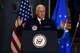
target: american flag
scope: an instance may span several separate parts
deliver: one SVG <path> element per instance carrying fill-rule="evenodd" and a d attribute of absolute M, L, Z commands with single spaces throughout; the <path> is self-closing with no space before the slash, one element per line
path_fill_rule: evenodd
<path fill-rule="evenodd" d="M 56 27 L 59 28 L 60 26 L 61 19 L 64 23 L 66 23 L 67 17 L 67 13 L 66 4 L 66 0 L 57 0 L 57 2 L 52 16 L 52 20 L 56 23 Z M 59 53 L 71 53 L 70 38 L 69 33 L 69 32 L 66 28 L 66 24 L 65 24 L 63 36 L 58 40 L 59 49 Z"/>
<path fill-rule="evenodd" d="M 19 15 L 23 21 L 23 22 L 27 20 L 27 19 L 31 19 L 32 17 L 31 11 L 31 7 L 29 1 L 30 0 L 20 0 L 20 4 L 18 13 L 18 17 Z M 15 25 L 13 29 L 12 35 L 11 46 L 11 52 L 9 53 L 20 53 L 21 45 L 21 38 L 22 37 L 18 36 L 16 29 L 16 28 L 18 25 L 17 26 L 17 22 L 16 20 Z"/>

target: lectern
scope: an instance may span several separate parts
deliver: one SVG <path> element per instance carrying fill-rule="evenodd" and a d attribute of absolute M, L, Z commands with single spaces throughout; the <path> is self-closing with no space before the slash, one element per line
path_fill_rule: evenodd
<path fill-rule="evenodd" d="M 58 53 L 58 41 L 57 32 L 55 31 L 23 31 L 22 36 L 21 50 L 21 53 Z"/>

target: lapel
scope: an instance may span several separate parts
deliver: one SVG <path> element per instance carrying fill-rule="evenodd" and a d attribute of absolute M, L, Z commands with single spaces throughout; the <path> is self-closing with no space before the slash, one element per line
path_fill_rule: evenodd
<path fill-rule="evenodd" d="M 35 21 L 37 25 L 41 25 L 40 24 L 37 18 L 36 17 Z"/>

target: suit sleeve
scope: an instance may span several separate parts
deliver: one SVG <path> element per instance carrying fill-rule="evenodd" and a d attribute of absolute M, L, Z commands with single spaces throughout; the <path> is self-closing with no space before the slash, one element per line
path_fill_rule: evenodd
<path fill-rule="evenodd" d="M 63 36 L 64 30 L 62 29 L 57 29 L 54 21 L 50 20 L 52 21 L 52 26 L 53 28 L 52 29 L 56 31 L 57 31 L 58 35 L 58 38 L 61 38 Z"/>
<path fill-rule="evenodd" d="M 58 38 L 61 38 L 63 36 L 64 30 L 62 29 L 57 29 L 58 34 Z"/>
<path fill-rule="evenodd" d="M 56 31 L 57 29 L 54 21 L 51 20 L 51 22 L 52 28 L 51 26 L 52 30 Z"/>
<path fill-rule="evenodd" d="M 32 20 L 26 19 L 28 20 L 24 22 L 21 24 L 25 23 L 25 26 L 23 28 L 22 25 L 17 27 L 17 32 L 19 36 L 22 36 L 22 31 L 24 30 L 28 30 L 26 31 L 30 30 L 30 21 Z"/>
<path fill-rule="evenodd" d="M 22 32 L 23 28 L 22 26 L 18 26 L 17 29 L 17 34 L 20 36 L 22 36 Z"/>

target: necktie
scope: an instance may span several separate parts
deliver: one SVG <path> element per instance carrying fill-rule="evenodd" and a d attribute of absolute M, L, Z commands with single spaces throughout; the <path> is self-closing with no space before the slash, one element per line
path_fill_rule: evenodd
<path fill-rule="evenodd" d="M 43 30 L 43 20 L 41 20 L 40 23 L 40 30 Z"/>
<path fill-rule="evenodd" d="M 41 26 L 43 24 L 43 20 L 41 20 Z"/>

